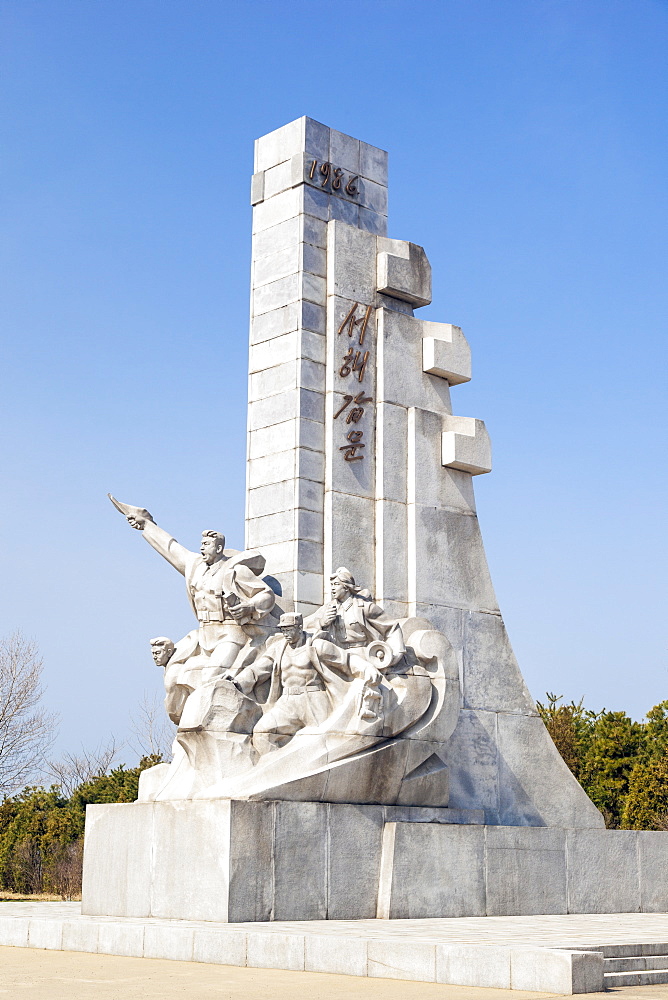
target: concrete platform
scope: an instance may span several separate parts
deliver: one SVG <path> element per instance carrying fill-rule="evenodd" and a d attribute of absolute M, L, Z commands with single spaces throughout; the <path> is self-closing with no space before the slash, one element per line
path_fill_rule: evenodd
<path fill-rule="evenodd" d="M 0 903 L 0 945 L 198 962 L 254 968 L 291 970 L 562 994 L 599 992 L 607 985 L 632 985 L 619 975 L 620 959 L 631 959 L 637 975 L 646 977 L 662 963 L 656 959 L 668 954 L 668 914 L 609 914 L 395 920 L 319 921 L 223 924 L 201 921 L 83 916 L 78 903 L 6 903 Z M 637 962 L 640 956 L 654 956 L 652 961 Z M 660 982 L 643 978 L 638 985 Z"/>

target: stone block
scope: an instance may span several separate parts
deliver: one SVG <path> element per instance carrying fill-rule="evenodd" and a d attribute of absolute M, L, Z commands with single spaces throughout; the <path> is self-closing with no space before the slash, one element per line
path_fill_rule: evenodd
<path fill-rule="evenodd" d="M 387 216 L 379 214 L 361 206 L 359 207 L 358 224 L 359 228 L 366 231 L 382 237 L 387 237 Z"/>
<path fill-rule="evenodd" d="M 360 206 L 379 215 L 387 217 L 388 213 L 388 188 L 384 185 L 378 184 L 366 178 L 360 178 L 359 185 L 359 200 Z"/>
<path fill-rule="evenodd" d="M 260 170 L 260 172 L 253 174 L 251 180 L 251 193 L 250 200 L 252 207 L 264 200 L 264 172 Z"/>
<path fill-rule="evenodd" d="M 261 548 L 266 544 L 293 540 L 295 536 L 295 509 L 291 509 L 250 520 L 248 526 L 247 545 L 252 548 Z"/>
<path fill-rule="evenodd" d="M 432 943 L 395 941 L 396 940 L 376 940 L 370 939 L 367 945 L 368 977 L 432 982 L 436 982 L 436 945 Z"/>
<path fill-rule="evenodd" d="M 268 199 L 283 191 L 301 184 L 303 180 L 303 171 L 304 153 L 296 153 L 287 160 L 268 169 L 264 173 L 265 178 L 264 189 L 264 198 Z"/>
<path fill-rule="evenodd" d="M 62 950 L 62 925 L 63 923 L 61 919 L 44 919 L 34 918 L 29 920 L 28 933 L 28 947 L 31 948 L 51 950 Z"/>
<path fill-rule="evenodd" d="M 415 560 L 414 600 L 420 603 L 433 603 L 486 611 L 497 610 L 497 603 L 487 565 L 477 518 L 446 509 L 408 503 L 409 532 L 413 535 L 416 553 L 430 552 L 430 562 Z M 441 567 L 441 573 L 434 579 L 433 565 Z"/>
<path fill-rule="evenodd" d="M 247 954 L 246 965 L 251 968 L 278 969 L 296 971 L 303 971 L 305 966 L 305 934 L 291 934 L 256 932 L 248 932 L 247 937 Z"/>
<path fill-rule="evenodd" d="M 455 730 L 446 747 L 449 770 L 450 792 L 449 805 L 454 808 L 467 809 L 484 809 L 486 823 L 498 823 L 499 803 L 499 757 L 497 737 L 497 713 L 489 712 L 462 710 Z"/>
<path fill-rule="evenodd" d="M 342 222 L 349 226 L 357 228 L 359 221 L 359 206 L 355 203 L 334 197 L 332 197 L 329 206 L 329 220 Z"/>
<path fill-rule="evenodd" d="M 599 828 L 603 826 L 602 817 L 562 760 L 540 718 L 500 712 L 498 716 L 499 776 L 500 801 L 499 808 L 499 823 L 503 825 L 526 825 L 571 828 Z M 569 900 L 571 891 L 569 873 Z"/>
<path fill-rule="evenodd" d="M 273 918 L 277 920 L 310 920 L 325 919 L 327 915 L 327 835 L 328 807 L 325 803 L 280 801 L 275 803 L 274 843 L 273 847 L 274 895 Z M 297 843 L 301 849 L 295 850 Z"/>
<path fill-rule="evenodd" d="M 639 853 L 641 908 L 641 912 L 668 912 L 668 831 L 638 831 L 637 836 Z M 668 955 L 668 947 L 664 953 Z"/>
<path fill-rule="evenodd" d="M 436 946 L 436 983 L 489 988 L 510 989 L 511 974 L 510 969 L 510 948 L 498 946 L 473 946 L 469 944 L 441 944 Z"/>
<path fill-rule="evenodd" d="M 130 806 L 121 804 L 107 804 L 91 805 L 86 808 L 86 831 L 84 853 L 84 871 L 82 895 L 82 913 L 90 915 L 136 916 L 148 917 L 150 913 L 150 876 L 153 835 L 153 803 L 135 803 Z"/>
<path fill-rule="evenodd" d="M 80 918 L 73 920 L 63 920 L 62 925 L 62 950 L 94 953 L 98 952 L 100 923 L 92 919 Z"/>
<path fill-rule="evenodd" d="M 302 307 L 300 320 L 302 328 L 317 333 L 324 334 L 326 329 L 326 311 L 324 307 L 311 302 L 302 302 Z"/>
<path fill-rule="evenodd" d="M 467 708 L 509 712 L 517 714 L 536 715 L 537 709 L 522 677 L 502 619 L 498 614 L 470 612 L 465 617 L 465 639 L 463 653 L 463 704 Z"/>
<path fill-rule="evenodd" d="M 302 261 L 302 245 L 298 243 L 293 243 L 287 247 L 261 257 L 253 261 L 252 270 L 252 282 L 255 289 L 297 273 L 300 269 Z"/>
<path fill-rule="evenodd" d="M 298 416 L 306 419 L 324 422 L 324 394 L 301 388 L 292 389 L 265 399 L 253 400 L 249 403 L 249 429 L 254 430 L 280 423 Z"/>
<path fill-rule="evenodd" d="M 449 324 L 424 322 L 424 332 L 422 344 L 423 352 L 423 371 L 429 374 L 444 378 L 452 385 L 465 383 L 471 380 L 471 353 L 470 348 L 460 328 Z"/>
<path fill-rule="evenodd" d="M 198 962 L 244 967 L 246 963 L 246 934 L 239 931 L 228 932 L 217 928 L 212 930 L 200 929 L 194 929 L 192 960 Z"/>
<path fill-rule="evenodd" d="M 310 244 L 319 248 L 325 249 L 327 245 L 327 232 L 328 222 L 324 219 L 317 218 L 311 215 L 306 214 L 300 217 L 301 235 L 302 241 L 306 244 Z"/>
<path fill-rule="evenodd" d="M 368 748 L 360 751 L 355 757 L 340 759 L 326 772 L 326 786 L 321 798 L 338 805 L 353 802 L 366 805 L 371 805 L 395 801 L 400 789 L 402 777 L 405 772 L 409 740 L 400 740 L 387 744 L 378 744 L 370 739 Z M 350 778 L 354 774 L 354 783 Z"/>
<path fill-rule="evenodd" d="M 329 156 L 329 128 L 308 117 L 302 117 L 256 140 L 255 145 L 255 170 L 265 170 L 298 154 L 304 152 L 319 159 L 327 160 Z"/>
<path fill-rule="evenodd" d="M 373 234 L 359 230 L 344 222 L 332 221 L 328 227 L 328 268 L 327 283 L 329 295 L 336 295 L 347 300 L 341 307 L 340 319 L 336 317 L 333 324 L 337 329 L 345 317 L 351 305 L 356 302 L 366 305 L 373 303 L 376 289 L 375 258 L 376 239 Z M 369 342 L 373 341 L 369 330 Z"/>
<path fill-rule="evenodd" d="M 352 137 L 333 129 L 330 132 L 329 159 L 333 165 L 353 174 L 360 174 L 360 142 Z"/>
<path fill-rule="evenodd" d="M 299 118 L 261 137 L 255 141 L 255 170 L 265 170 L 288 159 L 296 153 L 301 152 L 304 146 L 304 118 Z"/>
<path fill-rule="evenodd" d="M 389 600 L 407 601 L 408 591 L 408 577 L 406 561 L 397 557 L 397 553 L 401 551 L 405 543 L 407 527 L 407 504 L 392 501 L 382 500 L 375 503 L 375 527 L 376 573 L 375 596 L 383 605 Z"/>
<path fill-rule="evenodd" d="M 476 916 L 485 914 L 484 843 L 484 828 L 471 825 L 461 826 L 436 824 L 400 823 L 395 825 L 394 846 L 391 873 L 391 888 L 387 913 L 390 918 L 400 919 L 454 916 Z M 379 891 L 379 913 L 382 906 Z"/>
<path fill-rule="evenodd" d="M 250 398 L 254 401 L 296 388 L 304 388 L 318 392 L 324 392 L 325 384 L 325 366 L 308 359 L 299 359 L 285 362 L 251 375 L 250 380 Z"/>
<path fill-rule="evenodd" d="M 308 186 L 304 186 L 303 188 L 299 189 L 302 197 L 301 203 L 303 212 L 325 222 L 329 221 L 329 209 L 331 196 L 325 191 Z"/>
<path fill-rule="evenodd" d="M 378 242 L 377 275 L 377 291 L 419 307 L 431 303 L 431 267 L 423 248 L 410 242 L 380 238 Z M 365 184 L 364 189 L 365 195 L 364 206 L 380 213 L 387 214 L 385 200 L 385 211 L 374 205 L 374 201 L 383 190 L 386 198 L 386 189 Z"/>
<path fill-rule="evenodd" d="M 570 995 L 581 992 L 597 992 L 603 990 L 603 973 L 602 956 L 596 952 L 580 952 L 555 949 L 522 947 L 511 949 L 511 989 Z"/>
<path fill-rule="evenodd" d="M 377 401 L 391 403 L 446 414 L 451 411 L 449 384 L 445 380 L 433 378 L 422 371 L 422 321 L 409 315 L 382 308 L 376 311 L 377 331 Z"/>
<path fill-rule="evenodd" d="M 449 509 L 466 514 L 476 514 L 475 499 L 471 475 L 454 469 L 445 469 L 441 464 L 441 453 L 442 415 L 432 411 L 411 407 L 407 412 L 408 458 L 408 500 L 430 506 Z"/>
<path fill-rule="evenodd" d="M 361 176 L 384 186 L 387 187 L 388 181 L 388 154 L 386 151 L 362 141 L 360 141 L 360 156 L 359 171 Z"/>
<path fill-rule="evenodd" d="M 641 904 L 638 847 L 638 833 L 634 831 L 622 831 L 569 829 L 567 835 L 568 913 L 610 913 L 639 912 Z"/>
<path fill-rule="evenodd" d="M 252 307 L 254 317 L 280 308 L 299 298 L 302 290 L 299 274 L 295 272 L 284 277 L 254 288 Z"/>
<path fill-rule="evenodd" d="M 278 451 L 289 450 L 294 447 L 304 447 L 316 451 L 324 451 L 324 425 L 316 421 L 294 419 L 255 430 L 249 433 L 249 459 L 260 458 L 271 455 Z"/>
<path fill-rule="evenodd" d="M 127 957 L 142 957 L 144 953 L 144 923 L 137 923 L 127 920 L 114 922 L 110 921 L 101 921 L 98 930 L 98 953 L 117 955 Z"/>
<path fill-rule="evenodd" d="M 302 239 L 303 221 L 303 216 L 293 216 L 283 222 L 252 235 L 252 259 L 255 264 L 267 256 L 272 256 L 280 252 L 297 247 Z"/>
<path fill-rule="evenodd" d="M 145 926 L 143 958 L 166 959 L 181 961 L 192 961 L 193 955 L 194 928 L 180 922 L 174 925 L 150 923 Z"/>
<path fill-rule="evenodd" d="M 253 227 L 251 231 L 255 234 L 278 225 L 300 214 L 303 210 L 302 188 L 292 188 L 256 205 L 253 209 Z"/>
<path fill-rule="evenodd" d="M 305 572 L 300 570 L 294 573 L 294 599 L 301 604 L 311 606 L 306 610 L 299 608 L 295 609 L 303 612 L 305 617 L 314 611 L 323 603 L 324 597 L 324 578 L 322 573 Z"/>
<path fill-rule="evenodd" d="M 274 847 L 274 815 L 271 803 L 259 803 L 235 800 L 230 807 L 231 821 L 229 859 L 229 897 L 228 918 L 231 922 L 264 921 L 271 919 L 273 911 L 273 887 L 266 874 L 271 870 Z M 214 802 L 215 807 L 219 810 L 221 802 Z M 252 852 L 247 848 L 252 843 Z"/>
<path fill-rule="evenodd" d="M 444 467 L 460 470 L 475 475 L 483 474 L 491 471 L 492 464 L 491 453 L 491 443 L 483 421 L 472 418 L 444 415 L 443 421 L 442 448 L 441 462 Z"/>
<path fill-rule="evenodd" d="M 225 800 L 218 802 L 155 802 L 152 860 L 151 915 L 156 917 L 185 920 L 228 920 L 228 902 L 230 887 L 230 802 Z M 167 957 L 148 950 L 149 939 L 147 926 L 145 945 L 146 957 Z M 192 938 L 189 947 L 192 952 Z"/>
<path fill-rule="evenodd" d="M 294 478 L 295 472 L 295 464 L 297 453 L 296 448 L 271 454 L 255 459 L 251 459 L 248 463 L 248 470 L 247 485 L 251 490 L 259 487 L 276 483 Z"/>
<path fill-rule="evenodd" d="M 306 272 L 326 278 L 326 254 L 325 249 L 305 243 L 302 246 L 302 269 Z"/>
<path fill-rule="evenodd" d="M 376 917 L 376 907 L 383 825 L 383 806 L 374 806 L 341 804 L 329 807 L 329 862 L 327 916 L 329 920 L 367 919 Z M 323 968 L 316 971 L 336 971 Z"/>
<path fill-rule="evenodd" d="M 308 934 L 305 939 L 305 971 L 355 976 L 367 976 L 367 941 L 356 937 L 344 937 L 337 935 L 324 935 Z"/>
<path fill-rule="evenodd" d="M 486 827 L 486 884 L 487 914 L 504 916 L 536 914 L 567 913 L 567 901 L 565 841 L 565 830 L 525 827 Z"/>
<path fill-rule="evenodd" d="M 397 501 L 403 503 L 407 502 L 407 489 L 408 411 L 403 407 L 388 403 L 379 403 L 376 408 L 376 498 Z"/>
<path fill-rule="evenodd" d="M 325 338 L 320 335 L 305 331 L 296 330 L 250 347 L 249 370 L 251 375 L 299 358 L 305 358 L 317 363 L 324 364 L 325 360 Z"/>
<path fill-rule="evenodd" d="M 286 334 L 297 330 L 300 324 L 300 312 L 299 303 L 293 302 L 288 305 L 253 318 L 251 322 L 251 345 L 260 344 L 266 342 L 272 342 L 275 338 L 279 338 Z"/>
<path fill-rule="evenodd" d="M 23 947 L 28 947 L 29 918 L 18 916 L 7 916 L 0 918 L 0 940 L 2 946 Z"/>
<path fill-rule="evenodd" d="M 332 571 L 340 565 L 344 565 L 361 581 L 365 580 L 367 567 L 373 565 L 375 524 L 374 519 L 374 503 L 372 499 L 336 491 L 327 491 L 325 495 L 325 521 L 330 526 L 327 534 L 326 571 L 329 572 L 330 560 L 336 560 L 336 565 L 330 566 Z"/>

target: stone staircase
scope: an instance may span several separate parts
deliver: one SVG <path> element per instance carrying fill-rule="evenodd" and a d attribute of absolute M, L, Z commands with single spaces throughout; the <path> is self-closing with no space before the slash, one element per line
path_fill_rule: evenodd
<path fill-rule="evenodd" d="M 604 989 L 631 986 L 645 986 L 668 983 L 668 943 L 630 944 L 598 946 L 595 950 L 602 951 L 603 957 Z"/>

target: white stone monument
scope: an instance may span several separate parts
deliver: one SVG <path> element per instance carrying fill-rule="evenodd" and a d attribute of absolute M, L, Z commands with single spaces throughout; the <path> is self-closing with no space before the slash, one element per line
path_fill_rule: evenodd
<path fill-rule="evenodd" d="M 470 351 L 459 326 L 416 319 L 414 310 L 431 302 L 431 268 L 421 246 L 387 237 L 387 153 L 304 117 L 258 140 L 252 185 L 253 235 L 246 551 L 228 551 L 219 531 L 204 531 L 198 554 L 180 545 L 143 508 L 112 502 L 183 577 L 198 627 L 176 642 L 164 635 L 152 641 L 154 658 L 165 670 L 166 709 L 178 728 L 173 762 L 143 772 L 138 803 L 88 807 L 82 911 L 88 914 L 232 921 L 590 912 L 667 908 L 668 892 L 655 878 L 668 856 L 664 837 L 604 831 L 602 818 L 563 762 L 537 713 L 510 648 L 488 571 L 475 509 L 472 478 L 491 469 L 489 438 L 481 420 L 453 415 L 449 389 L 471 379 Z"/>

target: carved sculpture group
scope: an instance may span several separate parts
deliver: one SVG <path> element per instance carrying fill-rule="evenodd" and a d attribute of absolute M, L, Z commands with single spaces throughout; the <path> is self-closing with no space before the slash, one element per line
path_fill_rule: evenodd
<path fill-rule="evenodd" d="M 356 582 L 349 570 L 341 566 L 330 578 L 331 599 L 305 620 L 297 613 L 279 614 L 275 593 L 262 577 L 266 563 L 260 552 L 225 550 L 225 537 L 214 531 L 203 531 L 199 554 L 188 550 L 155 523 L 148 511 L 111 500 L 157 552 L 186 578 L 187 595 L 199 625 L 177 642 L 163 636 L 150 640 L 154 662 L 164 668 L 165 708 L 177 731 L 172 764 L 161 764 L 143 773 L 139 797 L 161 799 L 250 795 L 306 776 L 341 759 L 365 752 L 381 741 L 422 728 L 448 707 L 439 729 L 441 738 L 449 736 L 458 715 L 458 685 L 454 683 L 449 642 L 424 619 L 392 619 Z"/>

